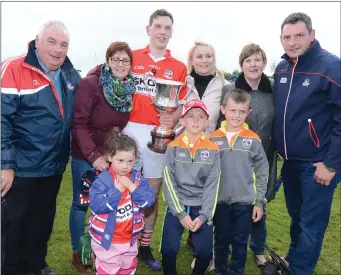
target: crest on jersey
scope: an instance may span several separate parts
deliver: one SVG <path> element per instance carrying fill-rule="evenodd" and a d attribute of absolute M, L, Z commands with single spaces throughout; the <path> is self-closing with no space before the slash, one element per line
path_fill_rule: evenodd
<path fill-rule="evenodd" d="M 168 78 L 172 79 L 173 75 L 173 72 L 170 70 L 166 69 L 164 75 L 167 79 Z"/>
<path fill-rule="evenodd" d="M 209 151 L 207 150 L 203 150 L 201 153 L 201 158 L 204 162 L 205 161 L 209 158 Z"/>
<path fill-rule="evenodd" d="M 247 149 L 248 148 L 251 146 L 252 142 L 252 140 L 250 139 L 243 139 L 242 142 L 243 147 Z"/>

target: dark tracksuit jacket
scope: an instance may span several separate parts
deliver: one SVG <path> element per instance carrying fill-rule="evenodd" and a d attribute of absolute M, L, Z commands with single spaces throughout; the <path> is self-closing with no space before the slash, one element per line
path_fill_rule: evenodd
<path fill-rule="evenodd" d="M 310 162 L 318 162 L 322 161 L 328 166 L 337 169 L 341 169 L 341 63 L 339 58 L 321 48 L 319 43 L 316 39 L 309 50 L 303 55 L 298 57 L 297 63 L 293 65 L 286 54 L 282 56 L 283 60 L 277 66 L 274 74 L 276 97 L 276 102 L 275 121 L 273 129 L 273 135 L 276 148 L 283 157 L 287 160 L 296 160 Z"/>

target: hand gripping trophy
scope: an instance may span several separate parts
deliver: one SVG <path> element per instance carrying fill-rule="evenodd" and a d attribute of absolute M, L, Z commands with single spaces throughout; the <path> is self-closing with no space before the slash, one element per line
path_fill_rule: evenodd
<path fill-rule="evenodd" d="M 178 109 L 179 105 L 179 101 L 178 99 L 180 90 L 184 83 L 179 82 L 170 80 L 158 79 L 154 78 L 153 74 L 147 73 L 145 76 L 145 80 L 148 78 L 155 83 L 155 96 L 153 99 L 152 103 L 157 111 L 160 113 L 174 113 Z M 154 127 L 151 133 L 152 141 L 147 144 L 148 148 L 155 152 L 164 154 L 167 148 L 167 144 L 172 141 L 175 137 L 175 133 L 173 130 L 166 127 L 162 125 Z"/>

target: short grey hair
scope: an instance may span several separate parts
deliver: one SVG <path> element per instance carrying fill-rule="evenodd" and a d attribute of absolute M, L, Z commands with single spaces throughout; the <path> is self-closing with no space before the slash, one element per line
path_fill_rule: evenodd
<path fill-rule="evenodd" d="M 45 31 L 49 28 L 53 26 L 59 30 L 63 31 L 67 36 L 69 39 L 69 33 L 64 23 L 58 20 L 51 20 L 53 21 L 49 21 L 42 25 L 39 31 L 38 36 L 41 39 Z"/>
<path fill-rule="evenodd" d="M 293 13 L 291 14 L 287 17 L 285 19 L 281 25 L 281 34 L 283 31 L 283 27 L 288 24 L 295 24 L 299 22 L 303 22 L 306 26 L 307 29 L 309 33 L 310 34 L 312 30 L 312 21 L 310 17 L 306 14 L 301 12 L 296 12 L 298 13 Z"/>

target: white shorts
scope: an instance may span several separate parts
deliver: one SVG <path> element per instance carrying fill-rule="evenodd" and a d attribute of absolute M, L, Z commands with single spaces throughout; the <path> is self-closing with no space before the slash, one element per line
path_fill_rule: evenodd
<path fill-rule="evenodd" d="M 147 145 L 151 140 L 151 131 L 154 129 L 155 125 L 151 125 L 143 124 L 132 122 L 128 122 L 127 126 L 123 129 L 123 133 L 133 138 L 137 142 L 138 148 L 137 158 L 135 163 L 134 168 L 140 172 L 143 167 L 143 173 L 144 177 L 149 178 L 162 178 L 162 168 L 165 154 L 161 154 L 150 150 Z"/>

